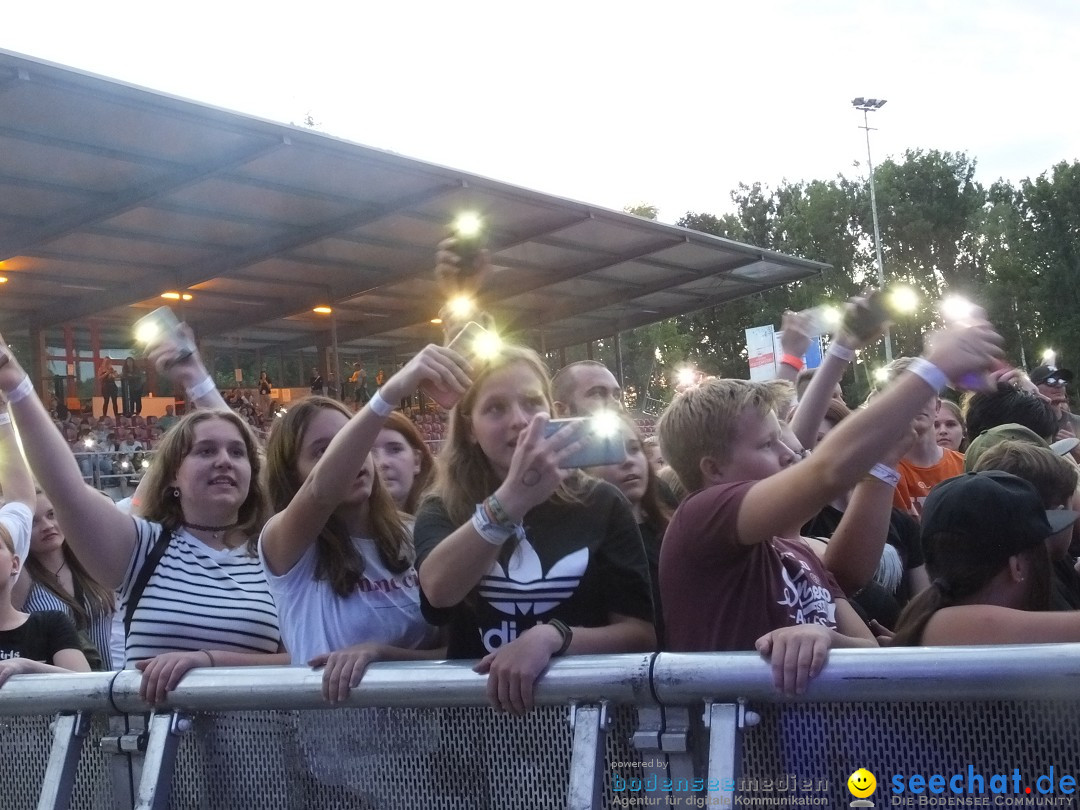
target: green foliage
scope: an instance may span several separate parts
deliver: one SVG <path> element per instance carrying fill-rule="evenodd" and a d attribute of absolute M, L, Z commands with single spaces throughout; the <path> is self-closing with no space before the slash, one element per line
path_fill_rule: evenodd
<path fill-rule="evenodd" d="M 946 293 L 964 294 L 985 307 L 1005 339 L 1009 362 L 1034 366 L 1043 347 L 1054 346 L 1062 362 L 1079 363 L 1080 358 L 1069 359 L 1070 352 L 1080 351 L 1080 163 L 1061 163 L 1037 178 L 1025 180 L 1016 187 L 1001 179 L 987 188 L 975 180 L 976 160 L 963 153 L 908 149 L 901 158 L 884 160 L 874 171 L 886 284 L 906 283 L 921 294 L 920 307 L 892 327 L 895 356 L 921 352 L 923 335 L 940 322 L 936 304 Z M 784 309 L 802 309 L 828 301 L 839 303 L 868 286 L 876 286 L 877 274 L 868 178 L 784 182 L 774 190 L 760 183 L 742 184 L 730 194 L 735 210 L 722 215 L 691 211 L 676 222 L 679 226 L 832 265 L 831 269 L 815 278 L 765 292 L 750 290 L 745 298 L 623 334 L 623 353 L 627 382 L 656 395 L 662 381 L 684 362 L 694 363 L 710 374 L 746 377 L 745 328 L 767 324 L 779 327 Z M 857 381 L 849 381 L 849 400 L 854 402 L 865 389 L 866 365 L 859 365 Z M 656 208 L 643 204 L 625 210 L 654 219 Z"/>

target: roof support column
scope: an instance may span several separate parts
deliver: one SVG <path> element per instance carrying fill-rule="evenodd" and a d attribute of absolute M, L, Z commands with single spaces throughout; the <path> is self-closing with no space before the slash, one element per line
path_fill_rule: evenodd
<path fill-rule="evenodd" d="M 47 375 L 47 352 L 43 329 L 38 326 L 32 326 L 29 332 L 30 362 L 27 370 L 31 381 L 42 402 L 48 406 L 51 379 L 51 375 Z"/>
<path fill-rule="evenodd" d="M 624 372 L 623 357 L 621 337 L 621 332 L 615 332 L 613 339 L 615 358 L 615 375 L 620 387 L 625 389 L 624 378 Z"/>

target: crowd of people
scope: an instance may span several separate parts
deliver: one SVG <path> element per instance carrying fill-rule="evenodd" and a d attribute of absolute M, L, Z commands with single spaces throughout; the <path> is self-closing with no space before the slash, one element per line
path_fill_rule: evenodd
<path fill-rule="evenodd" d="M 1080 640 L 1080 577 L 1076 569 L 1077 440 L 1065 388 L 1072 374 L 1059 368 L 1006 369 L 997 332 L 977 313 L 928 337 L 923 356 L 893 361 L 886 381 L 865 402 L 849 408 L 840 385 L 855 353 L 877 339 L 885 325 L 866 298 L 854 299 L 818 369 L 801 369 L 812 326 L 796 312 L 785 315 L 780 379 L 763 382 L 705 377 L 681 388 L 648 438 L 625 410 L 616 375 L 597 361 L 574 362 L 551 377 L 543 360 L 529 348 L 506 344 L 492 357 L 431 344 L 385 379 L 356 411 L 319 392 L 289 405 L 262 440 L 243 411 L 263 412 L 258 402 L 220 393 L 199 357 L 166 337 L 149 354 L 159 371 L 187 393 L 193 409 L 168 423 L 137 414 L 55 424 L 14 355 L 0 343 L 0 480 L 5 500 L 0 522 L 0 683 L 13 673 L 134 667 L 142 671 L 145 699 L 159 703 L 191 668 L 285 664 L 322 668 L 325 699 L 344 700 L 372 661 L 474 659 L 495 707 L 520 714 L 532 708 L 535 683 L 553 658 L 566 655 L 647 651 L 757 651 L 771 662 L 777 688 L 798 695 L 821 670 L 831 648 Z M 85 483 L 89 441 L 154 452 L 132 498 L 117 504 Z M 589 419 L 550 424 L 551 419 L 612 414 L 623 461 L 589 467 L 570 466 L 592 439 Z M 417 392 L 449 406 L 444 444 L 434 457 L 416 423 L 396 409 Z"/>

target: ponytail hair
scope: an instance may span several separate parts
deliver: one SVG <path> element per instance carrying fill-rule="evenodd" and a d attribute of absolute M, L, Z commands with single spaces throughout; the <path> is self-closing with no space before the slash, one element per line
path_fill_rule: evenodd
<path fill-rule="evenodd" d="M 892 646 L 919 646 L 928 623 L 939 610 L 961 604 L 967 604 L 968 600 L 1003 570 L 1010 558 L 1002 559 L 986 552 L 986 548 L 969 535 L 951 532 L 941 532 L 923 538 L 928 554 L 928 569 L 932 578 L 932 585 L 911 600 L 900 615 L 892 642 Z M 1051 566 L 1046 542 L 1041 542 L 1015 555 L 1027 560 L 1030 568 L 1028 592 L 1022 609 L 1033 611 L 1049 611 L 1051 590 Z"/>

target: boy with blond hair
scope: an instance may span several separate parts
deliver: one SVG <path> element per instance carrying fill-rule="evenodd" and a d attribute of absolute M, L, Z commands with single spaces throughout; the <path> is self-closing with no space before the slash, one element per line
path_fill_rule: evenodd
<path fill-rule="evenodd" d="M 936 394 L 950 381 L 986 372 L 1001 354 L 999 337 L 987 321 L 975 319 L 967 326 L 954 326 L 936 335 L 924 357 L 914 361 L 870 406 L 839 424 L 807 459 L 795 465 L 796 455 L 783 442 L 770 387 L 757 383 L 726 379 L 708 380 L 676 397 L 660 420 L 659 434 L 664 456 L 691 493 L 672 518 L 660 555 L 660 587 L 670 651 L 757 650 L 771 659 L 776 686 L 789 693 L 801 693 L 822 668 L 831 646 L 876 646 L 876 642 L 817 557 L 801 538 L 798 530 L 826 504 L 855 487 L 846 517 L 855 521 L 862 512 L 887 522 L 898 472 L 878 463 L 910 436 L 910 422 L 931 394 Z M 840 346 L 836 353 L 853 354 L 851 347 Z"/>

